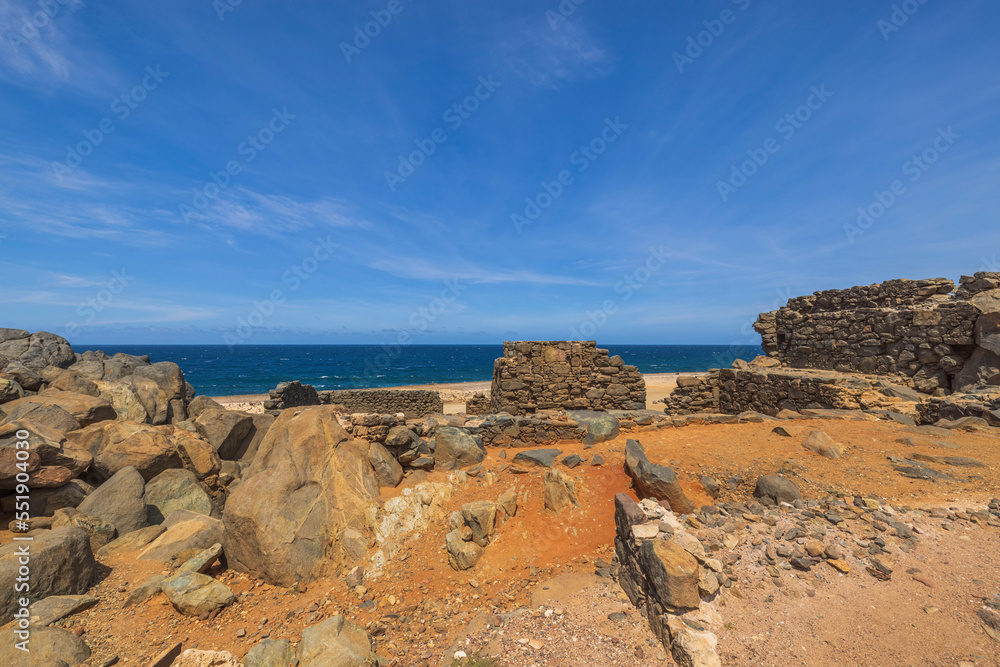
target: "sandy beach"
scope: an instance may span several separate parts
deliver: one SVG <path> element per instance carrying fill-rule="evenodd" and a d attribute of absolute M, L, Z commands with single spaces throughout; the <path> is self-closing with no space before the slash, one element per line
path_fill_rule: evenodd
<path fill-rule="evenodd" d="M 430 390 L 440 392 L 445 405 L 445 414 L 463 413 L 467 398 L 478 392 L 489 392 L 491 381 L 478 381 L 458 383 L 408 385 L 385 388 L 393 390 Z M 676 386 L 677 378 L 682 375 L 691 376 L 705 375 L 703 373 L 655 373 L 642 375 L 646 384 L 648 409 L 662 409 L 662 400 L 671 393 Z M 251 413 L 259 413 L 263 411 L 263 402 L 268 399 L 268 394 L 251 394 L 249 395 L 217 396 L 212 398 L 229 409 L 245 411 Z"/>

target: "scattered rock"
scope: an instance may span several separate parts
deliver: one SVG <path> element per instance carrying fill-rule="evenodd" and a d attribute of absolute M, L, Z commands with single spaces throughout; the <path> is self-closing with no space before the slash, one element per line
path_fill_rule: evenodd
<path fill-rule="evenodd" d="M 554 469 L 545 470 L 544 481 L 544 501 L 546 509 L 557 514 L 570 507 L 580 506 L 577 498 L 575 482 L 571 477 L 561 471 Z"/>
<path fill-rule="evenodd" d="M 775 504 L 784 503 L 791 503 L 802 500 L 801 493 L 796 485 L 788 479 L 775 475 L 769 475 L 758 478 L 753 496 L 760 499 L 766 499 Z"/>
<path fill-rule="evenodd" d="M 371 639 L 363 629 L 347 620 L 341 615 L 336 615 L 319 624 L 305 629 L 298 647 L 298 655 L 300 667 L 369 667 L 379 664 L 374 654 Z"/>
<path fill-rule="evenodd" d="M 516 454 L 513 460 L 515 464 L 520 464 L 526 466 L 544 467 L 548 468 L 552 466 L 558 456 L 562 454 L 561 450 L 551 448 L 520 451 Z"/>
<path fill-rule="evenodd" d="M 33 603 L 29 607 L 29 622 L 36 627 L 49 625 L 57 621 L 87 609 L 97 604 L 98 598 L 86 595 L 52 595 Z"/>
<path fill-rule="evenodd" d="M 128 466 L 120 470 L 84 499 L 77 508 L 83 514 L 100 518 L 114 525 L 119 535 L 123 535 L 147 526 L 147 513 L 145 499 L 145 483 L 142 477 L 134 467 Z"/>
<path fill-rule="evenodd" d="M 446 534 L 446 546 L 448 554 L 449 563 L 454 570 L 464 570 L 473 568 L 483 554 L 483 548 L 472 541 L 466 541 L 462 539 L 462 533 L 460 529 L 455 529 Z"/>
<path fill-rule="evenodd" d="M 281 640 L 266 639 L 253 647 L 244 658 L 244 667 L 296 667 L 298 663 L 295 649 L 289 642 Z"/>
<path fill-rule="evenodd" d="M 464 430 L 449 426 L 441 426 L 436 429 L 434 437 L 433 458 L 435 467 L 442 470 L 449 470 L 468 467 L 482 462 L 486 457 L 486 449 Z"/>
<path fill-rule="evenodd" d="M 190 616 L 198 616 L 215 611 L 231 604 L 236 601 L 236 597 L 228 587 L 208 576 L 195 572 L 184 572 L 162 581 L 162 590 L 177 611 Z"/>

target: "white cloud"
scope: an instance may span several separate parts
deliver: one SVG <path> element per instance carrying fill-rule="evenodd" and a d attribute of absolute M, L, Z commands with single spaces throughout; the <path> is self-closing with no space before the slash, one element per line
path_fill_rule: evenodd
<path fill-rule="evenodd" d="M 504 40 L 498 48 L 499 55 L 510 69 L 536 86 L 558 89 L 560 82 L 602 78 L 610 74 L 613 68 L 612 60 L 605 49 L 594 39 L 580 22 L 569 22 L 562 24 L 558 30 L 552 30 L 546 22 L 534 21 L 528 25 L 521 27 L 517 34 Z"/>

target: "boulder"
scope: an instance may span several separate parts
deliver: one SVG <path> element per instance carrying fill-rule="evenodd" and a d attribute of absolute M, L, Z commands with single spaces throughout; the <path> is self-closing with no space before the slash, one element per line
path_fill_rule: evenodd
<path fill-rule="evenodd" d="M 80 527 L 88 534 L 91 550 L 94 554 L 100 549 L 113 541 L 116 536 L 116 530 L 113 524 L 99 518 L 85 515 L 73 508 L 63 508 L 56 511 L 53 516 L 52 527 L 54 529 L 67 525 Z"/>
<path fill-rule="evenodd" d="M 965 391 L 976 386 L 991 385 L 1000 385 L 1000 355 L 981 347 L 977 347 L 960 372 L 955 377 L 952 384 L 955 391 Z"/>
<path fill-rule="evenodd" d="M 27 483 L 28 489 L 41 489 L 58 488 L 63 486 L 74 477 L 71 470 L 60 466 L 41 466 L 31 473 L 30 478 Z M 0 480 L 0 490 L 12 490 L 18 487 L 18 483 L 16 479 Z"/>
<path fill-rule="evenodd" d="M 195 572 L 185 572 L 168 578 L 162 582 L 161 587 L 162 591 L 177 611 L 190 616 L 198 616 L 218 610 L 235 602 L 236 598 L 232 591 L 223 584 L 206 575 Z"/>
<path fill-rule="evenodd" d="M 75 362 L 76 358 L 74 353 L 66 338 L 47 332 L 39 332 L 32 334 L 23 330 L 0 328 L 0 355 L 16 359 L 26 367 L 35 370 L 40 370 L 50 366 L 55 366 L 59 368 L 67 368 Z"/>
<path fill-rule="evenodd" d="M 699 591 L 699 568 L 697 560 L 676 542 L 656 539 L 644 541 L 639 549 L 638 557 L 654 594 L 663 606 L 679 608 L 698 608 L 701 603 Z"/>
<path fill-rule="evenodd" d="M 552 466 L 558 456 L 562 454 L 561 450 L 548 448 L 550 449 L 535 449 L 518 452 L 513 459 L 513 463 L 536 467 L 543 467 L 548 468 Z"/>
<path fill-rule="evenodd" d="M 112 406 L 102 399 L 92 396 L 66 391 L 46 390 L 42 393 L 5 404 L 4 411 L 10 416 L 17 418 L 17 412 L 27 406 L 50 407 L 60 408 L 73 417 L 82 427 L 103 421 L 113 420 L 117 418 L 117 414 Z M 22 415 L 44 425 L 53 426 L 35 417 L 29 417 L 26 413 Z"/>
<path fill-rule="evenodd" d="M 810 451 L 821 455 L 829 459 L 837 459 L 843 454 L 843 446 L 835 442 L 829 435 L 822 431 L 815 430 L 810 432 L 803 442 L 803 447 Z"/>
<path fill-rule="evenodd" d="M 108 358 L 106 354 L 100 351 L 93 351 L 89 350 L 76 355 L 76 361 L 67 368 L 96 382 L 104 379 L 105 374 L 104 365 L 104 360 Z"/>
<path fill-rule="evenodd" d="M 33 491 L 30 495 L 29 503 L 31 515 L 51 517 L 56 510 L 66 507 L 77 507 L 94 488 L 81 479 L 72 479 L 65 485 L 56 489 L 44 489 Z M 13 512 L 16 497 L 12 495 L 0 498 L 0 511 L 7 512 Z"/>
<path fill-rule="evenodd" d="M 73 392 L 94 397 L 100 397 L 100 391 L 97 385 L 93 381 L 78 373 L 68 370 L 61 370 L 49 383 L 49 389 L 67 392 Z"/>
<path fill-rule="evenodd" d="M 658 464 L 654 464 L 649 461 L 641 444 L 637 440 L 629 439 L 626 444 L 626 454 L 625 471 L 633 480 L 637 492 L 643 496 L 667 501 L 674 512 L 678 514 L 687 514 L 693 512 L 694 508 L 684 492 L 674 472 L 671 468 Z"/>
<path fill-rule="evenodd" d="M 974 328 L 975 341 L 978 346 L 995 355 L 1000 355 L 1000 311 L 996 311 L 981 314 L 978 318 Z"/>
<path fill-rule="evenodd" d="M 16 646 L 21 640 L 15 633 L 14 626 L 0 631 L 0 664 L 10 667 L 70 667 L 84 663 L 91 655 L 91 651 L 85 642 L 71 631 L 56 627 L 32 627 L 28 646 L 29 652 L 20 650 Z"/>
<path fill-rule="evenodd" d="M 71 470 L 71 478 L 87 471 L 93 460 L 92 455 L 84 449 L 73 447 L 62 432 L 25 419 L 9 421 L 0 427 L 0 448 L 14 448 L 16 442 L 21 440 L 16 433 L 23 431 L 27 431 L 28 450 L 37 454 L 42 466 L 60 466 Z"/>
<path fill-rule="evenodd" d="M 369 447 L 368 454 L 368 459 L 374 471 L 380 486 L 394 488 L 401 482 L 404 474 L 402 467 L 383 445 L 377 442 L 372 442 Z"/>
<path fill-rule="evenodd" d="M 110 476 L 127 467 L 135 468 L 145 480 L 149 481 L 165 470 L 183 466 L 170 430 L 160 429 L 150 425 L 119 421 L 90 426 L 67 435 L 72 444 L 90 451 L 94 458 L 93 469 L 102 476 Z"/>
<path fill-rule="evenodd" d="M 674 660 L 679 667 L 722 667 L 722 663 L 716 651 L 717 639 L 715 635 L 709 632 L 696 630 L 678 617 L 671 617 L 667 622 L 667 630 L 669 635 L 671 653 Z"/>
<path fill-rule="evenodd" d="M 471 466 L 482 462 L 486 456 L 485 448 L 465 431 L 456 427 L 446 426 L 437 427 L 434 437 L 433 457 L 436 469 L 449 470 Z"/>
<path fill-rule="evenodd" d="M 92 607 L 98 603 L 98 598 L 86 595 L 53 595 L 35 602 L 29 606 L 29 622 L 36 627 L 49 625 L 57 621 Z"/>
<path fill-rule="evenodd" d="M 926 396 L 909 387 L 897 385 L 889 385 L 881 389 L 881 393 L 886 396 L 898 398 L 904 401 L 921 402 Z"/>
<path fill-rule="evenodd" d="M 498 505 L 494 502 L 485 500 L 467 503 L 462 506 L 462 514 L 464 522 L 472 531 L 472 538 L 475 543 L 482 547 L 488 546 L 496 531 Z"/>
<path fill-rule="evenodd" d="M 187 405 L 187 418 L 190 420 L 196 420 L 205 410 L 224 410 L 225 408 L 213 399 L 207 396 L 197 396 Z"/>
<path fill-rule="evenodd" d="M 137 356 L 124 353 L 116 353 L 113 357 L 103 359 L 104 373 L 103 379 L 109 381 L 114 381 L 126 379 L 133 375 L 138 367 L 150 366 L 150 360 L 148 356 Z"/>
<path fill-rule="evenodd" d="M 62 408 L 54 405 L 31 402 L 27 398 L 13 401 L 3 405 L 3 424 L 19 421 L 29 421 L 35 424 L 46 427 L 64 434 L 80 428 L 80 423 L 68 412 Z"/>
<path fill-rule="evenodd" d="M 41 459 L 35 451 L 21 452 L 13 446 L 0 446 L 0 487 L 6 483 L 15 483 L 17 474 L 24 473 L 32 473 L 41 467 Z"/>
<path fill-rule="evenodd" d="M 223 541 L 224 528 L 221 521 L 204 515 L 184 510 L 177 510 L 170 515 L 164 525 L 167 529 L 143 549 L 136 558 L 146 560 L 154 560 L 166 563 L 170 563 L 180 558 L 184 560 Z"/>
<path fill-rule="evenodd" d="M 142 402 L 129 383 L 123 382 L 95 381 L 99 393 L 99 397 L 112 405 L 121 420 L 139 423 L 145 423 L 149 421 L 149 417 Z"/>
<path fill-rule="evenodd" d="M 194 473 L 183 469 L 171 469 L 163 472 L 146 484 L 145 491 L 145 500 L 147 507 L 147 519 L 150 524 L 161 524 L 176 510 L 187 510 L 208 516 L 212 510 L 212 504 L 208 495 L 198 482 Z"/>
<path fill-rule="evenodd" d="M 790 504 L 796 501 L 802 501 L 801 493 L 796 485 L 789 480 L 777 475 L 767 475 L 759 478 L 756 484 L 755 489 L 753 494 L 756 498 L 769 501 L 774 504 L 782 503 L 782 502 Z"/>
<path fill-rule="evenodd" d="M 224 547 L 229 565 L 237 570 L 251 573 L 271 583 L 286 586 L 331 572 L 345 559 L 338 543 L 340 534 L 348 527 L 367 532 L 375 520 L 372 503 L 379 495 L 379 482 L 367 458 L 368 444 L 353 441 L 340 424 L 334 406 L 319 406 L 300 410 L 284 410 L 268 431 L 253 462 L 227 501 L 223 516 L 225 527 Z"/>
<path fill-rule="evenodd" d="M 319 624 L 305 629 L 298 647 L 299 667 L 376 667 L 380 663 L 374 652 L 371 638 L 362 628 L 347 620 L 341 615 L 335 615 Z"/>
<path fill-rule="evenodd" d="M 269 429 L 275 420 L 274 415 L 266 413 L 261 414 L 251 414 L 252 425 L 247 435 L 240 444 L 238 451 L 240 454 L 240 461 L 248 463 L 252 462 L 258 450 L 260 445 Z"/>
<path fill-rule="evenodd" d="M 31 573 L 30 578 L 31 598 L 37 600 L 53 595 L 79 595 L 86 592 L 95 573 L 95 563 L 87 532 L 75 526 L 65 526 L 39 533 L 30 544 Z M 9 623 L 18 607 L 17 602 L 21 595 L 15 591 L 15 585 L 21 563 L 19 550 L 25 547 L 24 543 L 14 543 L 0 547 L 0 624 Z"/>
<path fill-rule="evenodd" d="M 449 563 L 453 569 L 461 571 L 474 567 L 483 553 L 483 548 L 473 541 L 465 541 L 462 536 L 462 531 L 459 527 L 446 534 L 446 548 L 448 555 Z"/>
<path fill-rule="evenodd" d="M 150 417 L 150 422 L 157 425 L 179 422 L 187 418 L 185 401 L 187 389 L 187 384 L 178 365 L 172 362 L 159 362 L 154 364 L 137 366 L 132 374 L 131 383 Z"/>
<path fill-rule="evenodd" d="M 240 445 L 249 434 L 254 422 L 250 415 L 242 412 L 223 410 L 209 409 L 203 411 L 193 422 L 199 433 L 217 452 L 222 460 L 235 460 L 241 457 Z"/>
<path fill-rule="evenodd" d="M 0 404 L 7 403 L 24 397 L 24 390 L 21 386 L 15 379 L 11 379 L 0 377 Z"/>
<path fill-rule="evenodd" d="M 270 639 L 266 639 L 252 647 L 244 658 L 244 667 L 297 667 L 298 661 L 295 648 L 287 641 Z"/>
<path fill-rule="evenodd" d="M 619 420 L 606 412 L 588 411 L 568 411 L 567 416 L 577 422 L 580 426 L 585 428 L 583 443 L 588 446 L 614 439 L 620 432 Z"/>
<path fill-rule="evenodd" d="M 128 596 L 123 606 L 126 607 L 142 603 L 161 593 L 163 584 L 169 577 L 164 574 L 158 574 L 150 577 L 139 584 Z"/>
<path fill-rule="evenodd" d="M 145 482 L 137 470 L 132 467 L 124 467 L 84 499 L 77 508 L 83 514 L 100 518 L 114 525 L 119 534 L 123 535 L 147 526 L 147 512 L 144 498 Z"/>
<path fill-rule="evenodd" d="M 45 380 L 39 373 L 26 367 L 18 361 L 14 360 L 7 363 L 2 369 L 4 379 L 15 381 L 26 391 L 35 392 L 40 391 L 45 385 Z M 0 362 L 6 358 L 0 355 Z"/>
<path fill-rule="evenodd" d="M 162 534 L 167 529 L 162 525 L 153 525 L 128 533 L 117 538 L 99 550 L 96 554 L 103 557 L 137 550 L 146 546 Z"/>
<path fill-rule="evenodd" d="M 176 430 L 173 439 L 176 450 L 184 468 L 192 472 L 199 479 L 204 479 L 212 475 L 216 475 L 221 471 L 222 461 L 214 447 L 204 440 L 184 431 Z"/>
<path fill-rule="evenodd" d="M 575 482 L 570 476 L 563 472 L 555 469 L 545 470 L 544 483 L 544 502 L 546 509 L 557 514 L 572 506 L 579 506 L 576 493 Z"/>

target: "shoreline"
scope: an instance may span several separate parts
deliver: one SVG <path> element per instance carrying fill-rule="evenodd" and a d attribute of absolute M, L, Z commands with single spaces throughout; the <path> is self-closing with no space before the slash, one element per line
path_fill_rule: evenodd
<path fill-rule="evenodd" d="M 463 412 L 466 399 L 476 393 L 490 391 L 491 380 L 453 383 L 433 383 L 413 385 L 403 385 L 388 387 L 369 387 L 361 389 L 412 390 L 428 390 L 440 392 L 445 405 L 445 413 L 454 413 Z M 647 409 L 659 409 L 660 401 L 671 393 L 676 386 L 677 378 L 683 376 L 701 376 L 707 374 L 707 370 L 702 372 L 680 372 L 643 374 L 647 392 Z M 263 411 L 262 403 L 269 398 L 269 394 L 243 394 L 224 396 L 209 396 L 214 400 L 229 409 L 240 410 L 253 413 Z"/>

